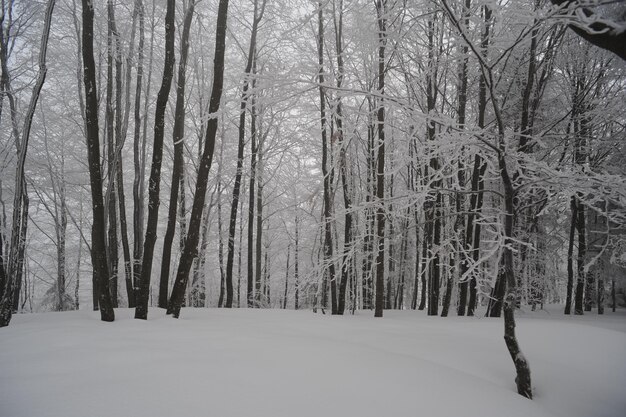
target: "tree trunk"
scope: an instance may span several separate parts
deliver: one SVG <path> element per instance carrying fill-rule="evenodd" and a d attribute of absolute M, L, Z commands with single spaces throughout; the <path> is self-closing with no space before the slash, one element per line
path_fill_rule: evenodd
<path fill-rule="evenodd" d="M 385 110 L 383 97 L 385 92 L 385 63 L 386 29 L 387 22 L 386 17 L 386 0 L 376 0 L 378 32 L 378 94 L 380 94 L 377 113 L 378 150 L 377 161 L 377 199 L 378 207 L 376 212 L 378 247 L 376 261 L 376 287 L 375 310 L 375 317 L 383 317 L 384 293 L 385 237 L 385 217 L 384 194 L 384 180 L 385 146 L 384 126 L 385 120 Z"/>
<path fill-rule="evenodd" d="M 333 257 L 332 224 L 332 212 L 333 204 L 331 196 L 333 196 L 331 179 L 332 175 L 332 168 L 329 163 L 328 151 L 326 108 L 325 109 L 326 99 L 324 69 L 324 37 L 323 6 L 322 1 L 318 1 L 318 28 L 317 41 L 318 63 L 318 84 L 320 104 L 320 115 L 322 146 L 322 164 L 323 186 L 323 210 L 324 232 L 323 246 L 324 250 L 322 273 L 326 277 L 327 273 L 330 284 L 331 294 L 331 314 L 338 314 L 337 297 L 337 290 L 335 268 Z"/>
<path fill-rule="evenodd" d="M 573 287 L 574 278 L 573 263 L 573 255 L 575 236 L 577 213 L 577 204 L 575 196 L 572 196 L 570 204 L 571 212 L 570 230 L 569 235 L 567 266 L 567 272 L 568 276 L 566 298 L 566 302 L 564 314 L 568 315 L 571 314 L 571 310 Z"/>
<path fill-rule="evenodd" d="M 253 242 L 254 235 L 255 191 L 257 147 L 256 142 L 256 118 L 254 104 L 251 107 L 251 123 L 250 127 L 251 145 L 251 165 L 250 172 L 249 195 L 248 213 L 247 248 L 247 308 L 254 307 L 254 275 Z M 256 66 L 254 63 L 254 53 L 253 56 L 253 77 L 255 73 Z M 254 91 L 255 82 L 253 78 L 252 83 Z"/>
<path fill-rule="evenodd" d="M 289 266 L 291 247 L 291 243 L 288 244 L 287 253 L 287 258 L 285 272 L 285 283 L 283 297 L 282 308 L 286 310 L 287 302 L 289 271 Z"/>
<path fill-rule="evenodd" d="M 255 307 L 260 308 L 263 297 L 262 288 L 262 259 L 262 246 L 263 224 L 263 159 L 262 143 L 263 139 L 259 136 L 259 140 L 257 152 L 257 173 L 256 214 L 256 230 L 255 253 Z"/>
<path fill-rule="evenodd" d="M 297 214 L 295 220 L 295 237 L 294 246 L 295 244 L 294 253 L 294 309 L 298 311 L 299 305 L 299 252 L 299 222 Z"/>
<path fill-rule="evenodd" d="M 144 242 L 142 266 L 135 318 L 146 320 L 147 318 L 153 255 L 156 238 L 160 198 L 159 194 L 160 190 L 161 171 L 165 118 L 165 114 L 174 71 L 174 60 L 175 0 L 168 0 L 165 22 L 165 59 L 162 83 L 158 93 L 155 113 L 154 140 L 151 172 L 149 182 L 149 194 L 148 217 Z"/>
<path fill-rule="evenodd" d="M 189 36 L 195 5 L 195 0 L 190 0 L 184 18 L 177 83 L 173 133 L 174 159 L 168 213 L 168 221 L 164 238 L 160 276 L 158 307 L 167 308 L 169 277 L 172 249 L 176 226 L 178 198 L 180 193 L 185 191 L 179 189 L 184 171 L 183 149 L 184 145 L 185 119 L 185 102 L 186 72 L 189 44 Z"/>
<path fill-rule="evenodd" d="M 575 315 L 583 315 L 584 300 L 583 297 L 584 293 L 585 273 L 586 247 L 586 240 L 585 207 L 578 200 L 577 205 L 577 219 L 578 241 L 577 273 L 577 284 L 575 294 Z"/>
<path fill-rule="evenodd" d="M 468 54 L 469 48 L 467 44 L 463 42 L 461 48 L 462 59 L 459 72 L 458 109 L 457 123 L 460 129 L 465 129 L 466 121 L 467 98 L 468 76 Z M 464 206 L 462 194 L 457 195 L 457 210 L 458 214 L 456 227 L 458 225 L 457 235 L 462 235 L 457 238 L 457 249 L 463 249 L 459 258 L 459 269 L 461 278 L 467 270 L 467 259 L 465 259 L 467 246 L 467 242 L 465 236 L 469 227 L 469 221 L 463 230 L 463 218 L 461 214 L 461 208 Z M 459 284 L 459 299 L 457 309 L 457 315 L 462 316 L 466 314 L 468 290 L 468 279 L 463 279 Z M 471 0 L 465 0 L 463 11 L 462 25 L 464 29 L 469 28 L 469 20 L 470 16 Z M 459 162 L 459 170 L 458 175 L 459 185 L 459 189 L 463 190 L 465 186 L 465 176 L 464 163 Z"/>
<path fill-rule="evenodd" d="M 114 80 L 113 63 L 115 54 L 113 49 L 114 13 L 113 4 L 111 0 L 107 0 L 107 7 L 108 22 L 107 29 L 107 71 L 106 94 L 106 107 L 105 111 L 106 123 L 107 172 L 108 184 L 105 196 L 105 206 L 108 219 L 107 246 L 107 257 L 109 264 L 109 270 L 110 278 L 109 283 L 112 302 L 114 308 L 118 308 L 118 267 L 119 263 L 118 250 L 117 225 L 116 166 L 117 162 L 116 159 L 117 155 L 116 146 L 114 142 L 115 134 L 115 110 L 113 106 L 114 94 L 113 84 Z"/>
<path fill-rule="evenodd" d="M 187 237 L 184 249 L 180 259 L 177 274 L 168 308 L 175 318 L 179 317 L 190 270 L 194 259 L 197 255 L 197 249 L 199 238 L 199 231 L 206 193 L 208 177 L 212 162 L 218 125 L 218 119 L 214 117 L 208 120 L 205 143 L 197 179 Z M 219 110 L 223 87 L 224 63 L 228 0 L 219 0 L 216 30 L 216 38 L 214 60 L 213 85 L 209 106 L 209 114 L 215 114 Z"/>
<path fill-rule="evenodd" d="M 231 308 L 233 301 L 233 281 L 234 243 L 241 185 L 241 180 L 243 172 L 243 165 L 245 138 L 245 120 L 247 103 L 249 98 L 249 91 L 250 76 L 256 48 L 256 43 L 257 29 L 264 12 L 266 1 L 263 0 L 260 13 L 258 13 L 258 0 L 254 0 L 254 7 L 253 22 L 246 66 L 244 73 L 244 77 L 240 107 L 238 133 L 238 142 L 237 167 L 233 191 L 229 224 L 228 249 L 226 269 L 226 308 Z"/>
<path fill-rule="evenodd" d="M 82 0 L 83 29 L 82 34 L 84 73 L 86 116 L 88 159 L 92 200 L 93 221 L 92 226 L 92 262 L 98 298 L 98 303 L 102 321 L 114 321 L 114 313 L 109 286 L 109 276 L 105 238 L 105 218 L 100 159 L 99 128 L 98 119 L 98 100 L 96 86 L 96 69 L 93 52 L 93 18 L 94 12 L 92 3 L 88 0 Z"/>
<path fill-rule="evenodd" d="M 338 314 L 344 314 L 347 283 L 350 278 L 350 252 L 352 244 L 353 215 L 351 211 L 351 199 L 347 177 L 347 171 L 346 150 L 347 144 L 345 141 L 343 129 L 343 109 L 341 101 L 341 96 L 338 95 L 336 109 L 336 124 L 338 141 L 340 148 L 339 166 L 344 200 L 344 246 L 342 260 L 340 284 L 339 289 L 337 311 Z M 335 2 L 333 2 L 337 67 L 337 88 L 342 89 L 344 75 L 343 48 L 343 0 L 339 0 L 338 11 L 335 8 Z"/>
<path fill-rule="evenodd" d="M 133 234 L 134 238 L 133 243 L 133 286 L 132 297 L 129 292 L 129 307 L 132 308 L 136 306 L 136 297 L 141 274 L 141 267 L 143 255 L 143 248 L 141 240 L 143 233 L 144 209 L 143 180 L 141 142 L 141 95 L 143 79 L 143 60 L 145 36 L 145 27 L 144 9 L 142 0 L 135 0 L 135 12 L 139 17 L 139 28 L 138 59 L 136 81 L 136 87 L 134 109 L 134 135 L 133 148 L 134 170 L 133 193 Z"/>

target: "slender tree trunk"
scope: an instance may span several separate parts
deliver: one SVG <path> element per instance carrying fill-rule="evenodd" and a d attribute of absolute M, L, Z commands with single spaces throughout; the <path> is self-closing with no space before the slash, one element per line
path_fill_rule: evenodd
<path fill-rule="evenodd" d="M 378 206 L 376 216 L 378 245 L 376 261 L 376 284 L 375 317 L 383 317 L 384 293 L 384 275 L 385 253 L 385 220 L 384 187 L 385 147 L 385 134 L 384 130 L 385 118 L 384 96 L 385 90 L 385 63 L 386 33 L 386 27 L 387 23 L 386 14 L 386 0 L 376 0 L 378 32 L 378 94 L 380 94 L 377 113 L 378 150 L 377 161 L 377 199 Z"/>
<path fill-rule="evenodd" d="M 233 301 L 233 281 L 234 243 L 241 184 L 241 180 L 243 172 L 243 165 L 245 138 L 245 120 L 247 103 L 249 98 L 249 91 L 250 77 L 256 49 L 256 43 L 257 29 L 264 12 L 266 1 L 262 0 L 261 10 L 258 13 L 258 0 L 254 0 L 254 7 L 253 22 L 246 66 L 244 73 L 244 79 L 243 83 L 239 117 L 238 139 L 237 167 L 233 191 L 229 224 L 228 251 L 226 269 L 226 308 L 231 308 Z"/>
<path fill-rule="evenodd" d="M 256 214 L 256 231 L 255 254 L 255 302 L 257 308 L 261 307 L 261 303 L 263 298 L 262 285 L 262 259 L 263 215 L 263 168 L 263 148 L 262 143 L 263 139 L 259 136 L 259 140 L 257 152 L 257 173 Z"/>
<path fill-rule="evenodd" d="M 288 287 L 289 275 L 289 266 L 291 247 L 291 243 L 288 244 L 287 253 L 287 258 L 285 272 L 285 282 L 283 298 L 282 308 L 286 310 L 287 302 Z"/>
<path fill-rule="evenodd" d="M 469 47 L 464 41 L 461 47 L 462 58 L 459 72 L 458 109 L 457 123 L 460 129 L 464 129 L 466 124 L 467 95 L 468 79 L 468 55 Z M 458 213 L 456 227 L 458 225 L 456 247 L 462 249 L 459 259 L 460 263 L 459 269 L 461 278 L 467 270 L 468 264 L 466 257 L 467 244 L 469 242 L 465 239 L 469 225 L 469 221 L 463 230 L 463 218 L 461 214 L 461 209 L 464 205 L 463 198 L 460 193 L 457 197 L 457 211 Z M 457 308 L 457 315 L 462 316 L 466 314 L 469 279 L 463 279 L 459 284 L 459 300 Z M 470 16 L 471 0 L 465 0 L 463 11 L 463 18 L 462 22 L 464 30 L 469 28 L 469 20 Z M 465 176 L 464 163 L 459 162 L 458 181 L 459 179 L 459 189 L 463 190 L 465 186 Z"/>
<path fill-rule="evenodd" d="M 118 204 L 118 212 L 120 228 L 120 238 L 122 242 L 122 246 L 124 263 L 124 275 L 127 295 L 132 292 L 132 271 L 127 229 L 126 211 L 126 207 L 123 176 L 123 164 L 122 149 L 126 139 L 126 134 L 128 115 L 128 110 L 124 110 L 122 105 L 123 93 L 122 47 L 121 46 L 120 35 L 117 29 L 114 12 L 111 16 L 112 35 L 114 36 L 116 53 L 115 60 L 115 68 L 116 76 L 115 94 L 116 100 L 115 109 L 115 146 L 116 150 L 115 157 L 116 192 Z M 128 86 L 126 92 L 126 103 L 130 102 L 129 98 L 130 92 Z M 130 83 L 130 67 L 127 72 L 127 83 Z M 132 52 L 132 44 L 134 37 L 134 28 L 131 37 L 131 54 Z"/>
<path fill-rule="evenodd" d="M 344 201 L 344 245 L 341 268 L 341 276 L 339 290 L 339 295 L 337 310 L 337 314 L 344 314 L 347 283 L 350 278 L 351 263 L 349 254 L 352 248 L 352 243 L 353 215 L 351 209 L 351 199 L 347 175 L 347 142 L 345 141 L 343 129 L 343 109 L 341 99 L 338 95 L 336 109 L 336 124 L 338 141 L 340 148 L 340 172 Z M 335 7 L 335 2 L 333 2 L 334 14 L 335 36 L 337 63 L 337 88 L 342 89 L 344 75 L 343 46 L 343 0 L 339 0 L 338 12 Z"/>
<path fill-rule="evenodd" d="M 114 321 L 114 313 L 109 286 L 109 277 L 108 264 L 106 255 L 104 202 L 102 190 L 102 181 L 100 161 L 99 129 L 98 118 L 98 100 L 96 86 L 96 69 L 93 51 L 93 4 L 88 0 L 82 0 L 82 9 L 83 21 L 82 34 L 84 73 L 87 139 L 88 160 L 92 200 L 93 221 L 92 226 L 92 263 L 96 285 L 100 312 L 102 321 Z"/>
<path fill-rule="evenodd" d="M 158 210 L 160 202 L 160 187 L 165 115 L 169 94 L 171 87 L 174 69 L 174 60 L 175 0 L 168 0 L 165 22 L 166 41 L 165 50 L 165 59 L 162 83 L 157 98 L 155 113 L 154 140 L 152 162 L 149 184 L 149 195 L 148 218 L 144 243 L 141 275 L 135 315 L 136 319 L 147 319 L 153 255 L 156 238 L 158 218 Z"/>
<path fill-rule="evenodd" d="M 218 200 L 217 204 L 218 216 L 218 259 L 220 274 L 220 286 L 218 302 L 218 307 L 221 308 L 224 306 L 225 288 L 225 278 L 223 249 L 222 228 L 222 213 L 221 196 L 222 192 L 221 187 L 221 177 L 222 176 L 218 175 Z M 218 167 L 218 172 L 220 169 Z M 221 165 L 221 159 L 220 162 Z"/>
<path fill-rule="evenodd" d="M 106 108 L 105 112 L 106 124 L 107 172 L 108 184 L 105 196 L 106 211 L 108 219 L 108 226 L 107 257 L 109 264 L 109 270 L 110 278 L 109 283 L 112 302 L 114 308 L 118 308 L 118 267 L 119 263 L 118 250 L 117 221 L 116 171 L 116 156 L 117 158 L 116 146 L 114 142 L 115 134 L 115 110 L 113 105 L 114 95 L 114 90 L 113 86 L 114 80 L 113 62 L 115 55 L 113 42 L 114 20 L 114 12 L 112 0 L 107 0 L 107 7 L 108 20 L 107 33 L 107 72 L 106 95 Z"/>
<path fill-rule="evenodd" d="M 15 181 L 12 226 L 7 270 L 3 288 L 0 292 L 0 327 L 8 326 L 15 308 L 15 299 L 19 299 L 25 251 L 25 241 L 28 222 L 28 197 L 25 178 L 25 163 L 32 122 L 41 91 L 47 74 L 46 58 L 52 15 L 55 4 L 55 0 L 49 0 L 46 8 L 38 61 L 39 68 L 25 116 L 20 140 L 16 128 L 14 104 L 8 69 L 6 45 L 4 37 L 4 9 L 0 18 L 0 28 L 3 33 L 0 39 L 2 60 L 2 85 L 8 94 L 12 109 L 13 131 L 17 147 L 17 159 Z"/>
<path fill-rule="evenodd" d="M 298 311 L 299 305 L 299 220 L 296 214 L 295 221 L 295 237 L 294 246 L 295 244 L 294 253 L 294 309 Z"/>
<path fill-rule="evenodd" d="M 425 212 L 425 221 L 430 231 L 430 235 L 432 242 L 429 238 L 431 256 L 429 269 L 428 298 L 428 315 L 437 315 L 439 303 L 440 275 L 441 275 L 440 262 L 441 224 L 441 215 L 442 197 L 440 191 L 435 191 L 431 196 L 431 201 L 427 201 L 424 206 Z M 428 30 L 427 34 L 428 42 L 428 65 L 426 79 L 426 94 L 428 114 L 431 115 L 436 111 L 437 93 L 436 83 L 437 81 L 437 69 L 434 56 L 435 50 L 434 38 L 435 34 L 434 22 L 435 14 L 428 21 Z M 432 156 L 429 162 L 429 170 L 424 170 L 434 177 L 439 176 L 439 172 L 440 166 L 438 157 Z M 427 128 L 427 137 L 429 141 L 435 141 L 435 126 L 434 121 L 428 119 Z M 441 188 L 441 180 L 431 180 L 433 188 L 437 189 Z M 430 178 L 427 173 L 426 178 Z"/>
<path fill-rule="evenodd" d="M 180 193 L 184 193 L 184 188 L 180 190 L 181 180 L 184 175 L 184 164 L 183 155 L 185 124 L 185 102 L 186 72 L 189 44 L 189 36 L 195 5 L 195 0 L 190 0 L 184 18 L 178 73 L 173 133 L 174 159 L 168 213 L 168 221 L 164 238 L 160 276 L 158 307 L 167 308 L 170 268 L 172 249 L 176 226 L 178 198 Z"/>
<path fill-rule="evenodd" d="M 222 206 L 221 202 L 222 196 L 222 175 L 223 153 L 225 138 L 225 126 L 222 119 L 222 131 L 220 143 L 219 160 L 217 171 L 217 204 L 218 226 L 218 259 L 220 275 L 220 286 L 218 302 L 218 308 L 224 307 L 225 289 L 224 248 L 222 234 L 223 236 L 222 215 Z"/>
<path fill-rule="evenodd" d="M 515 380 L 519 394 L 532 399 L 531 379 L 529 366 L 525 357 L 520 350 L 515 333 L 515 324 L 514 313 L 516 305 L 516 283 L 513 266 L 513 244 L 514 198 L 515 192 L 508 173 L 505 158 L 504 131 L 501 127 L 499 135 L 499 153 L 498 157 L 501 176 L 504 186 L 505 212 L 504 228 L 505 236 L 505 244 L 503 252 L 503 264 L 504 274 L 506 281 L 506 294 L 504 298 L 504 319 L 505 329 L 504 336 L 505 342 L 515 366 L 517 375 Z"/>
<path fill-rule="evenodd" d="M 179 317 L 181 307 L 191 267 L 194 259 L 197 255 L 201 218 L 205 199 L 209 172 L 211 167 L 218 125 L 218 119 L 214 117 L 208 120 L 204 149 L 198 173 L 187 237 L 184 249 L 180 259 L 176 279 L 168 308 L 175 318 Z M 223 87 L 224 63 L 228 0 L 219 0 L 216 29 L 216 38 L 214 60 L 213 85 L 209 106 L 209 114 L 215 114 L 219 110 Z"/>
<path fill-rule="evenodd" d="M 616 311 L 616 296 L 615 279 L 612 279 L 611 286 L 611 299 L 612 307 L 611 305 L 612 311 L 614 314 Z"/>
<path fill-rule="evenodd" d="M 577 284 L 575 294 L 575 315 L 583 315 L 584 302 L 583 295 L 584 295 L 585 273 L 585 264 L 587 248 L 586 247 L 586 233 L 585 210 L 585 206 L 578 201 L 577 204 L 577 219 L 578 241 L 577 273 Z"/>
<path fill-rule="evenodd" d="M 242 247 L 243 225 L 243 221 L 240 221 L 239 234 L 238 257 L 237 283 L 237 307 L 241 309 L 241 280 L 242 258 Z M 241 207 L 242 212 L 241 216 L 243 220 L 243 207 Z"/>
<path fill-rule="evenodd" d="M 320 110 L 321 135 L 322 139 L 322 162 L 323 188 L 323 210 L 324 232 L 323 246 L 324 250 L 322 274 L 323 272 L 324 277 L 328 276 L 331 292 L 331 314 L 337 314 L 337 291 L 335 267 L 333 256 L 332 225 L 332 184 L 331 180 L 332 174 L 332 168 L 329 169 L 328 144 L 327 136 L 326 99 L 324 69 L 324 34 L 323 11 L 323 4 L 321 0 L 318 3 L 318 28 L 317 41 L 318 63 L 318 82 L 319 88 Z"/>
<path fill-rule="evenodd" d="M 136 305 L 136 297 L 141 274 L 141 267 L 143 255 L 143 246 L 141 240 L 143 235 L 144 207 L 143 182 L 141 142 L 141 97 L 143 78 L 143 66 L 145 34 L 145 22 L 143 0 L 135 0 L 135 12 L 139 18 L 139 31 L 138 56 L 134 110 L 134 135 L 133 148 L 134 170 L 133 193 L 133 234 L 134 238 L 133 243 L 133 287 L 132 296 L 129 292 L 129 307 L 133 309 Z"/>
<path fill-rule="evenodd" d="M 573 256 L 577 216 L 577 204 L 575 196 L 572 196 L 570 204 L 571 212 L 571 217 L 568 248 L 567 271 L 568 276 L 566 296 L 565 314 L 567 315 L 571 314 L 574 277 L 573 262 Z"/>
<path fill-rule="evenodd" d="M 253 240 L 254 236 L 255 190 L 255 185 L 257 166 L 256 160 L 257 156 L 256 133 L 256 118 L 254 102 L 254 97 L 252 97 L 252 105 L 250 110 L 251 114 L 250 134 L 251 140 L 251 165 L 250 172 L 249 195 L 248 211 L 247 248 L 247 308 L 254 307 L 254 277 Z M 254 62 L 254 53 L 253 55 L 253 78 L 256 73 L 256 66 Z M 254 77 L 252 81 L 253 91 L 255 86 Z"/>

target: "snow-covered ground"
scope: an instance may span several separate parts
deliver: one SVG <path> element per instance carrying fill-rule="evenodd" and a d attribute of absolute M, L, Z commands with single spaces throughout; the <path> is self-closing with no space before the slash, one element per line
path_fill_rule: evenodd
<path fill-rule="evenodd" d="M 151 309 L 149 321 L 132 320 L 132 310 L 118 309 L 115 323 L 101 323 L 97 313 L 83 311 L 77 312 L 17 315 L 9 327 L 0 329 L 0 417 L 158 417 L 162 416 L 259 417 L 362 417 L 429 416 L 532 417 L 551 416 L 574 417 L 623 417 L 626 413 L 626 312 L 610 313 L 600 319 L 595 313 L 580 317 L 564 317 L 559 309 L 518 313 L 518 337 L 532 370 L 535 400 L 531 401 L 515 394 L 514 367 L 502 340 L 503 325 L 501 319 L 428 317 L 422 312 L 386 311 L 384 319 L 376 319 L 367 311 L 354 316 L 334 317 L 304 311 L 184 309 L 179 320 L 167 318 L 161 310 Z"/>

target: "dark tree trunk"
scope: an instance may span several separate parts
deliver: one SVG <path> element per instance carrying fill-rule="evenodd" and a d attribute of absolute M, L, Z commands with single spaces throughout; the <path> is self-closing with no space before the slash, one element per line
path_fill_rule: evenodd
<path fill-rule="evenodd" d="M 99 128 L 98 119 L 98 102 L 96 80 L 96 69 L 93 52 L 93 6 L 90 0 L 82 0 L 83 29 L 82 34 L 85 94 L 88 161 L 91 187 L 93 219 L 92 228 L 92 261 L 97 290 L 99 308 L 102 321 L 114 321 L 114 313 L 109 286 L 109 275 L 105 239 L 105 218 L 100 159 Z"/>
<path fill-rule="evenodd" d="M 386 29 L 387 22 L 386 17 L 386 0 L 376 0 L 378 31 L 378 94 L 380 94 L 377 113 L 378 148 L 377 163 L 377 203 L 378 205 L 376 214 L 377 226 L 377 239 L 376 276 L 375 317 L 383 317 L 384 293 L 385 243 L 385 221 L 384 188 L 385 144 L 384 128 L 385 120 L 384 94 L 385 90 L 385 63 Z"/>
<path fill-rule="evenodd" d="M 320 115 L 322 147 L 323 202 L 324 235 L 323 244 L 323 273 L 330 283 L 331 299 L 331 314 L 338 314 L 336 275 L 333 257 L 332 224 L 332 210 L 333 206 L 332 197 L 332 167 L 329 166 L 326 111 L 325 105 L 326 101 L 324 69 L 324 35 L 323 12 L 323 5 L 321 1 L 318 1 L 318 33 L 317 37 L 318 67 L 318 76 L 320 107 Z"/>
<path fill-rule="evenodd" d="M 262 144 L 263 140 L 260 136 L 257 151 L 257 182 L 256 205 L 256 230 L 255 253 L 255 298 L 256 308 L 261 307 L 261 302 L 263 298 L 262 287 L 262 259 L 262 253 L 263 219 L 263 155 Z"/>
<path fill-rule="evenodd" d="M 452 289 L 454 281 L 453 279 L 453 275 L 455 268 L 456 263 L 454 258 L 454 254 L 449 254 L 449 266 L 448 275 L 446 283 L 446 289 L 443 297 L 442 304 L 442 308 L 441 317 L 447 317 L 449 311 L 452 295 Z"/>
<path fill-rule="evenodd" d="M 136 297 L 141 274 L 141 268 L 143 253 L 143 246 L 141 240 L 143 235 L 144 207 L 143 182 L 141 142 L 141 97 L 143 78 L 143 60 L 145 36 L 144 24 L 145 26 L 144 9 L 142 0 L 135 0 L 135 9 L 139 19 L 139 30 L 138 57 L 134 111 L 134 135 L 133 148 L 134 170 L 133 193 L 133 285 L 132 297 L 129 293 L 129 307 L 132 308 L 136 306 Z"/>
<path fill-rule="evenodd" d="M 285 273 L 285 282 L 283 298 L 282 307 L 284 309 L 286 309 L 287 305 L 288 283 L 289 279 L 289 266 L 291 247 L 291 243 L 288 244 L 287 253 L 287 257 Z"/>
<path fill-rule="evenodd" d="M 415 252 L 414 275 L 413 290 L 412 294 L 411 309 L 413 310 L 417 309 L 417 300 L 419 283 L 420 275 L 420 261 L 419 242 L 420 238 L 419 229 L 419 218 L 416 205 L 413 209 L 415 221 Z"/>
<path fill-rule="evenodd" d="M 194 259 L 197 255 L 197 249 L 199 238 L 199 231 L 206 193 L 208 177 L 212 162 L 218 125 L 218 120 L 215 116 L 207 122 L 206 140 L 198 173 L 187 237 L 184 249 L 180 259 L 177 274 L 168 308 L 175 318 L 179 317 L 190 270 Z M 209 106 L 209 114 L 214 114 L 219 110 L 223 87 L 224 63 L 228 0 L 219 0 L 216 30 L 216 38 L 214 60 L 213 85 Z"/>
<path fill-rule="evenodd" d="M 165 112 L 171 87 L 174 69 L 174 60 L 175 0 L 168 0 L 165 22 L 165 59 L 162 83 L 158 93 L 155 113 L 154 140 L 151 172 L 149 182 L 149 194 L 148 217 L 144 243 L 141 275 L 135 315 L 136 319 L 147 320 L 153 254 L 157 236 L 158 211 L 160 202 L 160 186 L 165 117 Z"/>
<path fill-rule="evenodd" d="M 351 265 L 349 254 L 351 249 L 352 243 L 353 216 L 351 210 L 351 205 L 350 194 L 347 177 L 347 171 L 346 150 L 347 144 L 344 139 L 343 124 L 343 109 L 340 95 L 337 99 L 336 112 L 336 124 L 338 141 L 340 148 L 340 172 L 344 201 L 345 216 L 344 217 L 344 247 L 343 252 L 337 310 L 337 314 L 344 314 L 347 283 L 350 277 Z M 338 21 L 336 16 L 334 16 L 335 30 L 335 38 L 337 62 L 337 88 L 341 89 L 343 82 L 344 75 L 343 48 L 343 0 L 339 0 Z"/>
<path fill-rule="evenodd" d="M 243 221 L 240 221 L 239 232 L 238 258 L 237 282 L 237 307 L 241 309 L 241 286 L 242 252 L 242 248 L 243 226 Z M 241 214 L 243 220 L 243 211 Z"/>
<path fill-rule="evenodd" d="M 505 246 L 503 252 L 503 273 L 505 277 L 507 290 L 504 299 L 504 319 L 505 329 L 504 336 L 505 342 L 516 369 L 516 380 L 517 390 L 519 394 L 532 400 L 532 395 L 531 378 L 529 366 L 525 357 L 520 350 L 515 333 L 515 323 L 514 314 L 516 306 L 516 283 L 513 266 L 513 242 L 514 200 L 515 192 L 507 170 L 505 158 L 504 132 L 501 127 L 499 141 L 499 153 L 498 157 L 501 176 L 504 186 L 505 208 L 504 233 L 505 231 Z"/>
<path fill-rule="evenodd" d="M 113 83 L 114 79 L 113 62 L 115 54 L 113 50 L 114 14 L 113 4 L 111 0 L 107 0 L 108 25 L 107 34 L 107 72 L 106 95 L 106 128 L 107 168 L 108 185 L 105 197 L 106 209 L 108 220 L 108 226 L 107 257 L 109 264 L 109 270 L 110 278 L 109 283 L 112 302 L 114 308 L 118 308 L 118 267 L 119 263 L 118 250 L 117 221 L 116 173 L 117 155 L 116 147 L 114 142 L 115 126 L 115 111 L 113 105 L 114 96 Z"/>
<path fill-rule="evenodd" d="M 575 196 L 572 196 L 570 204 L 571 212 L 571 217 L 568 248 L 567 271 L 568 276 L 565 309 L 564 313 L 567 315 L 571 314 L 574 277 L 573 262 L 573 256 L 575 237 L 577 214 L 577 204 Z"/>
<path fill-rule="evenodd" d="M 159 288 L 158 307 L 167 308 L 170 268 L 172 249 L 176 226 L 178 199 L 180 193 L 185 191 L 180 186 L 184 171 L 183 149 L 184 145 L 185 119 L 185 102 L 186 72 L 189 44 L 189 36 L 195 5 L 195 0 L 190 0 L 184 18 L 177 82 L 173 134 L 174 158 L 166 232 L 164 238 Z"/>
<path fill-rule="evenodd" d="M 257 170 L 256 165 L 257 152 L 256 137 L 256 125 L 255 106 L 252 104 L 251 113 L 251 165 L 250 172 L 249 195 L 248 213 L 247 248 L 247 307 L 254 307 L 254 261 L 253 257 L 254 249 L 252 242 L 254 237 L 255 191 L 256 173 Z M 256 66 L 253 58 L 253 76 L 256 73 L 255 68 Z M 253 77 L 252 83 L 254 90 L 255 82 Z"/>
<path fill-rule="evenodd" d="M 295 237 L 294 246 L 295 244 L 294 253 L 294 309 L 298 311 L 299 305 L 299 274 L 298 276 L 299 270 L 299 222 L 297 214 L 295 220 Z"/>
<path fill-rule="evenodd" d="M 218 308 L 222 308 L 224 306 L 225 290 L 225 277 L 223 249 L 223 240 L 222 235 L 223 231 L 222 222 L 222 210 L 221 199 L 222 193 L 221 174 L 222 158 L 223 140 L 220 149 L 220 159 L 218 169 L 218 194 L 217 198 L 218 222 L 218 259 L 220 274 L 220 286 L 218 302 Z"/>
<path fill-rule="evenodd" d="M 578 200 L 577 205 L 577 219 L 578 241 L 577 273 L 577 284 L 575 294 L 575 315 L 583 315 L 584 301 L 583 297 L 584 295 L 585 273 L 586 250 L 585 221 L 585 207 Z"/>
<path fill-rule="evenodd" d="M 464 129 L 466 124 L 467 95 L 468 79 L 468 54 L 469 48 L 467 43 L 462 43 L 461 50 L 462 58 L 459 73 L 460 78 L 459 82 L 458 101 L 458 113 L 457 122 L 460 129 Z M 461 209 L 463 206 L 463 198 L 460 193 L 457 197 L 457 223 L 458 227 L 457 234 L 457 248 L 467 249 L 467 241 L 465 238 L 469 228 L 469 221 L 463 230 L 463 219 L 461 213 Z M 457 309 L 457 315 L 462 316 L 466 314 L 468 290 L 468 279 L 464 278 L 459 282 L 459 299 Z M 463 19 L 462 23 L 464 28 L 469 28 L 469 21 L 471 4 L 471 0 L 465 0 L 463 11 Z M 458 175 L 459 187 L 462 191 L 465 186 L 465 176 L 464 163 L 460 162 Z M 467 270 L 467 259 L 465 259 L 465 250 L 462 250 L 459 258 L 460 264 L 460 278 Z"/>
<path fill-rule="evenodd" d="M 420 276 L 422 290 L 421 292 L 420 303 L 417 310 L 424 310 L 426 307 L 426 302 L 428 290 L 427 288 L 428 256 L 428 247 L 430 246 L 431 236 L 431 228 L 425 225 L 425 230 L 424 235 L 422 241 L 422 249 L 421 272 L 421 278 Z"/>

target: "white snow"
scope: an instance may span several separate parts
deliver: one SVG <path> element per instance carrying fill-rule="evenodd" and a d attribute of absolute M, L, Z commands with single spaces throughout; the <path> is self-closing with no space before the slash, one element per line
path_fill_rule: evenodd
<path fill-rule="evenodd" d="M 517 330 L 521 347 L 531 366 L 535 399 L 530 401 L 515 393 L 514 368 L 504 344 L 502 319 L 427 317 L 423 312 L 385 311 L 385 317 L 377 320 L 367 311 L 353 316 L 333 317 L 308 311 L 184 309 L 178 321 L 164 316 L 163 310 L 151 309 L 149 321 L 132 320 L 133 310 L 117 309 L 115 323 L 100 323 L 98 313 L 86 311 L 21 315 L 15 316 L 9 328 L 0 329 L 0 417 L 132 417 L 189 416 L 242 417 L 429 416 L 532 417 L 551 416 L 574 417 L 622 417 L 626 410 L 626 314 L 606 312 L 606 316 L 563 317 L 559 310 L 519 313 Z"/>

